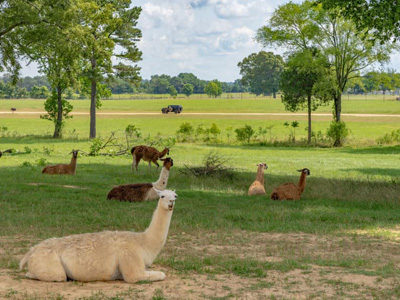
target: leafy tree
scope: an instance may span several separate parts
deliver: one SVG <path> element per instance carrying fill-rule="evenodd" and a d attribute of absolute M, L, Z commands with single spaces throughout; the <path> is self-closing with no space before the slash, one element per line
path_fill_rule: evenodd
<path fill-rule="evenodd" d="M 317 107 L 328 102 L 329 98 L 323 96 L 316 91 L 317 87 L 316 83 L 324 76 L 324 72 L 323 67 L 326 63 L 326 58 L 324 57 L 314 49 L 315 51 L 304 50 L 296 53 L 290 56 L 285 69 L 282 74 L 280 84 L 282 92 L 282 101 L 284 104 L 286 109 L 293 112 L 306 107 L 308 111 L 308 143 L 311 143 L 312 131 L 311 112 L 317 109 Z"/>
<path fill-rule="evenodd" d="M 49 24 L 46 21 L 36 25 L 34 29 L 24 30 L 20 31 L 23 44 L 21 47 L 23 52 L 38 63 L 40 71 L 46 75 L 53 91 L 52 95 L 45 104 L 45 108 L 51 109 L 48 113 L 48 118 L 43 118 L 53 120 L 55 125 L 53 137 L 57 138 L 61 137 L 65 114 L 63 108 L 67 106 L 63 102 L 63 92 L 68 88 L 76 84 L 76 79 L 80 70 L 81 35 L 77 33 L 76 18 L 74 18 L 77 12 L 74 2 L 60 1 L 51 5 L 43 6 L 43 14 L 48 16 L 54 21 Z M 57 96 L 57 118 L 54 120 L 52 115 L 54 111 L 53 101 L 55 96 Z"/>
<path fill-rule="evenodd" d="M 186 95 L 188 97 L 193 94 L 193 92 L 194 88 L 192 84 L 186 83 L 188 84 L 184 84 L 182 88 L 182 93 Z"/>
<path fill-rule="evenodd" d="M 204 93 L 204 89 L 206 84 L 204 80 L 201 80 L 197 78 L 194 74 L 190 73 L 182 73 L 178 74 L 178 77 L 182 79 L 182 81 L 184 84 L 188 83 L 193 85 L 194 89 L 193 93 Z"/>
<path fill-rule="evenodd" d="M 0 3 L 0 72 L 7 71 L 12 74 L 12 80 L 14 84 L 17 82 L 18 74 L 21 68 L 20 63 L 21 51 L 19 46 L 21 45 L 20 36 L 18 30 L 22 28 L 26 29 L 29 28 L 33 28 L 42 21 L 46 21 L 49 25 L 52 21 L 48 19 L 44 19 L 45 15 L 42 11 L 42 6 L 45 1 L 35 0 L 37 1 L 15 0 L 2 0 Z"/>
<path fill-rule="evenodd" d="M 163 74 L 164 75 L 155 75 L 151 76 L 150 83 L 150 93 L 160 94 L 164 94 L 169 93 L 169 87 L 171 86 L 170 81 L 171 77 Z"/>
<path fill-rule="evenodd" d="M 339 8 L 341 14 L 347 18 L 352 19 L 356 25 L 356 28 L 360 31 L 365 31 L 366 29 L 372 31 L 374 38 L 383 42 L 391 40 L 395 43 L 400 37 L 400 29 L 399 31 L 400 23 L 400 3 L 396 0 L 375 0 L 371 1 L 367 0 L 354 0 L 350 1 L 346 0 L 318 0 L 317 3 L 322 3 L 325 8 L 330 9 Z"/>
<path fill-rule="evenodd" d="M 169 88 L 169 93 L 171 97 L 176 98 L 178 94 L 177 90 L 176 89 L 172 84 Z"/>
<path fill-rule="evenodd" d="M 40 87 L 35 85 L 34 87 L 33 85 L 31 92 L 30 90 L 30 94 L 31 98 L 38 99 L 45 99 L 49 97 L 50 95 L 50 93 L 47 87 L 46 86 L 42 86 Z"/>
<path fill-rule="evenodd" d="M 127 78 L 133 83 L 137 84 L 140 79 L 138 73 L 140 69 L 136 66 L 131 66 L 121 63 L 113 66 L 112 61 L 113 57 L 130 63 L 139 61 L 141 58 L 141 53 L 136 46 L 141 36 L 141 31 L 135 27 L 141 11 L 141 7 L 134 7 L 130 8 L 131 0 L 119 0 L 115 1 L 107 0 L 92 0 L 90 1 L 78 0 L 79 22 L 81 31 L 85 33 L 83 55 L 86 59 L 83 76 L 90 80 L 90 87 L 91 91 L 90 96 L 91 101 L 90 110 L 90 138 L 96 138 L 96 110 L 99 106 L 98 83 L 102 81 L 107 75 L 122 78 Z M 122 51 L 116 53 L 113 51 L 118 48 Z"/>
<path fill-rule="evenodd" d="M 215 98 L 221 95 L 222 93 L 222 89 L 221 84 L 218 80 L 214 79 L 216 80 L 211 81 L 205 86 L 204 91 L 209 97 L 213 97 Z"/>
<path fill-rule="evenodd" d="M 59 95 L 54 89 L 51 95 L 46 101 L 44 105 L 46 110 L 47 114 L 39 116 L 42 119 L 48 120 L 53 122 L 57 131 L 57 136 L 52 137 L 62 137 L 62 130 L 65 124 L 64 120 L 74 117 L 68 114 L 72 111 L 73 107 L 69 102 L 63 99 L 61 101 L 61 106 L 60 106 L 59 101 Z M 62 118 L 59 117 L 60 108 L 61 108 Z"/>
<path fill-rule="evenodd" d="M 280 76 L 284 67 L 284 63 L 282 57 L 279 55 L 275 55 L 271 52 L 260 51 L 259 53 L 254 53 L 243 59 L 243 61 L 238 63 L 242 77 L 242 84 L 250 86 L 250 92 L 259 95 L 267 95 L 272 93 L 274 98 L 276 98 L 276 94 L 279 89 Z"/>
<path fill-rule="evenodd" d="M 325 95 L 330 95 L 334 102 L 334 118 L 337 123 L 341 120 L 342 93 L 346 88 L 348 81 L 358 76 L 361 71 L 377 62 L 383 62 L 389 60 L 389 55 L 394 46 L 388 45 L 376 45 L 367 39 L 361 39 L 353 23 L 344 19 L 335 11 L 329 11 L 322 9 L 321 5 L 317 6 L 312 6 L 310 1 L 305 1 L 303 4 L 297 4 L 291 3 L 281 6 L 274 12 L 269 24 L 260 28 L 257 34 L 257 40 L 265 46 L 270 45 L 285 45 L 292 50 L 306 49 L 314 47 L 320 50 L 322 54 L 328 57 L 329 63 L 325 69 L 327 74 L 325 83 L 319 85 L 324 87 Z M 335 146 L 340 146 L 340 139 L 335 142 Z"/>

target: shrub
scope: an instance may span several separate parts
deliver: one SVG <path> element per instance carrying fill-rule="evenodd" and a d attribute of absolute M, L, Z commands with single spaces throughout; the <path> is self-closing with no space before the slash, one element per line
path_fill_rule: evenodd
<path fill-rule="evenodd" d="M 190 167 L 184 164 L 185 169 L 179 171 L 185 175 L 190 175 L 198 177 L 218 176 L 218 178 L 227 179 L 232 180 L 235 176 L 234 170 L 231 168 L 225 165 L 229 159 L 225 157 L 214 151 L 211 151 L 204 157 L 203 162 L 203 166 L 194 167 Z"/>
<path fill-rule="evenodd" d="M 326 134 L 328 138 L 332 141 L 335 147 L 342 146 L 344 145 L 346 139 L 350 133 L 350 131 L 346 125 L 345 122 L 341 121 L 337 122 L 336 121 L 332 121 L 329 128 L 328 129 Z"/>
<path fill-rule="evenodd" d="M 126 135 L 131 138 L 133 137 L 140 138 L 142 137 L 142 134 L 140 128 L 137 127 L 133 124 L 128 124 L 125 130 Z"/>
<path fill-rule="evenodd" d="M 391 144 L 396 142 L 400 142 L 400 129 L 396 130 L 395 130 L 390 133 L 386 133 L 383 137 L 381 137 L 376 140 L 378 144 L 382 145 L 385 144 Z"/>
<path fill-rule="evenodd" d="M 250 140 L 252 136 L 253 136 L 255 132 L 251 126 L 246 124 L 244 127 L 235 129 L 236 137 L 238 141 L 250 143 Z"/>
<path fill-rule="evenodd" d="M 215 141 L 217 138 L 217 137 L 221 132 L 220 128 L 216 125 L 218 124 L 213 123 L 212 124 L 208 131 L 212 136 L 213 134 Z"/>
<path fill-rule="evenodd" d="M 193 126 L 188 122 L 183 122 L 185 123 L 182 123 L 176 133 L 177 133 L 178 136 L 182 136 L 182 139 L 180 140 L 184 141 L 191 135 L 193 134 L 194 130 Z"/>
<path fill-rule="evenodd" d="M 37 166 L 41 167 L 46 165 L 47 163 L 46 159 L 44 158 L 39 158 L 38 160 L 37 158 L 36 164 L 37 162 Z"/>
<path fill-rule="evenodd" d="M 94 156 L 98 155 L 103 145 L 103 144 L 102 140 L 98 138 L 95 138 L 91 140 L 91 143 L 89 147 L 90 149 L 89 155 Z"/>
<path fill-rule="evenodd" d="M 32 150 L 30 147 L 26 146 L 24 148 L 25 153 L 29 154 L 30 152 L 31 154 Z"/>

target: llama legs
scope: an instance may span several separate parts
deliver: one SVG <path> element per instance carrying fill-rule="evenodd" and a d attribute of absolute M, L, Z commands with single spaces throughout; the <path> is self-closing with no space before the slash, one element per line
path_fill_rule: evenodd
<path fill-rule="evenodd" d="M 35 279 L 43 281 L 56 281 L 61 282 L 67 280 L 67 276 L 62 264 L 60 258 L 57 253 L 51 251 L 47 250 L 41 251 L 39 250 L 32 253 L 32 254 L 28 261 L 28 272 L 26 276 L 31 279 Z"/>
<path fill-rule="evenodd" d="M 165 279 L 165 275 L 163 272 L 155 271 L 146 271 L 144 262 L 141 256 L 137 254 L 133 255 L 131 254 L 127 254 L 120 257 L 119 262 L 119 269 L 122 276 L 125 281 L 129 283 L 134 283 L 142 280 L 153 281 L 159 281 Z"/>

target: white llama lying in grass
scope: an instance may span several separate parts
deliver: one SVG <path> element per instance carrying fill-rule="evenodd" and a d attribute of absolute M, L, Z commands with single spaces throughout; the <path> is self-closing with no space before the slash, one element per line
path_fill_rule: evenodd
<path fill-rule="evenodd" d="M 28 278 L 46 281 L 66 281 L 67 278 L 83 282 L 116 280 L 121 279 L 129 283 L 134 283 L 142 280 L 153 281 L 165 280 L 165 274 L 160 271 L 147 271 L 146 267 L 150 266 L 165 244 L 167 237 L 173 210 L 177 194 L 170 190 L 158 191 L 160 198 L 150 224 L 146 231 L 139 233 L 127 231 L 109 231 L 94 233 L 89 233 L 48 239 L 33 247 L 23 258 L 20 263 L 20 269 L 28 264 Z"/>

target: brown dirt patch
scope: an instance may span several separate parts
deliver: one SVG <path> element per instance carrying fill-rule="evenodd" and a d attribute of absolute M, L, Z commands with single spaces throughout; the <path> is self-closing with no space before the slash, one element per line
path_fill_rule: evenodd
<path fill-rule="evenodd" d="M 300 233 L 296 234 L 240 232 L 229 233 L 208 233 L 200 232 L 190 234 L 176 233 L 171 234 L 160 256 L 160 262 L 172 256 L 179 258 L 192 257 L 218 257 L 227 256 L 239 259 L 251 259 L 263 262 L 280 262 L 289 258 L 296 261 L 308 261 L 306 269 L 293 269 L 289 271 L 267 270 L 265 277 L 253 278 L 237 276 L 229 273 L 215 274 L 198 274 L 193 271 L 178 272 L 171 266 L 156 264 L 151 269 L 164 271 L 167 276 L 166 281 L 151 283 L 128 284 L 121 281 L 85 283 L 74 282 L 52 283 L 24 279 L 24 272 L 16 271 L 15 264 L 8 267 L 4 263 L 0 269 L 0 299 L 113 299 L 162 299 L 216 299 L 220 298 L 245 299 L 398 299 L 400 287 L 400 277 L 398 273 L 384 274 L 371 272 L 369 276 L 367 270 L 374 271 L 389 263 L 399 268 L 400 264 L 399 244 L 395 242 L 358 236 L 322 236 Z M 35 241 L 30 242 L 23 238 L 0 237 L 0 253 L 6 253 L 9 260 L 19 261 L 23 254 Z M 340 261 L 345 260 L 368 261 L 363 267 L 340 266 Z M 324 262 L 336 262 L 337 266 L 324 265 Z"/>

